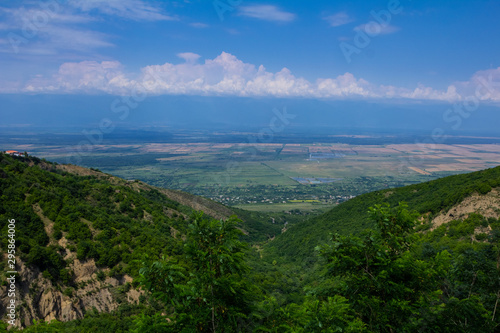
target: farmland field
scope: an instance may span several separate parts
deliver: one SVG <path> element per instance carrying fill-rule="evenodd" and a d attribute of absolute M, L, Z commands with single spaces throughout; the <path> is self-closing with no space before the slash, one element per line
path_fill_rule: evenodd
<path fill-rule="evenodd" d="M 264 203 L 235 205 L 235 207 L 253 211 L 266 212 L 278 212 L 298 210 L 301 212 L 321 213 L 331 209 L 331 205 L 324 203 L 297 202 L 296 202 L 290 202 L 286 203 L 282 203 L 268 204 Z"/>
<path fill-rule="evenodd" d="M 156 186 L 182 190 L 207 197 L 225 204 L 253 210 L 286 211 L 295 209 L 317 211 L 366 192 L 389 187 L 397 187 L 430 180 L 453 174 L 474 171 L 500 165 L 500 144 L 474 144 L 354 144 L 326 142 L 322 143 L 211 143 L 207 142 L 169 143 L 143 142 L 145 143 L 95 145 L 91 153 L 78 155 L 80 165 L 95 168 L 128 179 L 138 179 Z M 18 144 L 7 147 L 63 163 L 68 162 L 68 147 L 64 145 L 44 144 Z"/>

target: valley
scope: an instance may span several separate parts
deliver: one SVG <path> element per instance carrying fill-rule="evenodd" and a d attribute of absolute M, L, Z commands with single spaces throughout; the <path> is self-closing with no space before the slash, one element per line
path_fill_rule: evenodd
<path fill-rule="evenodd" d="M 0 3 L 0 238 L 0 333 L 500 333 L 500 46 L 492 37 L 500 28 L 500 1 L 258 1 L 224 0 L 202 1 L 112 0 L 19 0 Z"/>
<path fill-rule="evenodd" d="M 413 332 L 432 325 L 438 330 L 494 332 L 499 324 L 496 308 L 499 300 L 498 243 L 500 232 L 500 167 L 445 177 L 423 183 L 360 194 L 329 209 L 307 216 L 294 211 L 286 213 L 249 211 L 222 205 L 211 200 L 180 191 L 154 187 L 138 180 L 127 180 L 102 172 L 73 165 L 57 164 L 31 156 L 0 155 L 0 188 L 3 194 L 0 209 L 0 231 L 4 233 L 11 218 L 16 217 L 16 303 L 16 326 L 27 332 L 79 332 L 91 330 L 110 332 L 154 329 L 160 331 L 196 330 L 197 326 L 209 322 L 232 331 L 270 331 L 300 332 L 305 328 L 313 332 L 322 332 L 325 324 L 330 329 L 358 332 L 378 332 L 394 325 Z M 7 281 L 7 241 L 4 237 L 0 244 L 3 256 L 0 266 L 0 279 Z M 3 282 L 0 288 L 0 316 L 5 316 L 8 286 Z M 317 204 L 298 199 L 290 204 Z M 0 329 L 8 327 L 0 321 Z"/>
<path fill-rule="evenodd" d="M 256 211 L 288 212 L 292 210 L 316 214 L 363 193 L 389 188 L 405 186 L 440 178 L 446 176 L 489 168 L 500 164 L 500 145 L 494 137 L 454 137 L 449 139 L 450 144 L 422 143 L 429 141 L 422 138 L 406 139 L 396 135 L 383 137 L 370 135 L 332 136 L 323 142 L 314 142 L 315 137 L 303 137 L 304 143 L 297 143 L 293 135 L 284 135 L 270 143 L 239 143 L 244 136 L 257 137 L 258 133 L 225 133 L 205 138 L 214 142 L 195 142 L 203 134 L 182 132 L 182 136 L 190 143 L 179 143 L 171 138 L 167 140 L 172 142 L 156 142 L 138 135 L 113 144 L 118 138 L 112 137 L 98 145 L 94 145 L 89 153 L 76 153 L 73 136 L 62 137 L 67 144 L 54 145 L 49 139 L 43 139 L 37 144 L 13 144 L 9 147 L 62 163 L 73 162 L 86 167 L 93 168 L 130 180 L 140 180 L 155 186 L 183 191 L 202 196 L 229 206 Z"/>

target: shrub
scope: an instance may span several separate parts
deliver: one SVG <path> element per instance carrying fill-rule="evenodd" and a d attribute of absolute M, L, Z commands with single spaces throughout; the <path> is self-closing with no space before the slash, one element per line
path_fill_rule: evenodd
<path fill-rule="evenodd" d="M 483 195 L 488 193 L 492 190 L 491 186 L 486 183 L 482 183 L 484 184 L 480 184 L 477 188 L 478 192 Z"/>
<path fill-rule="evenodd" d="M 67 287 L 69 288 L 67 288 L 63 291 L 63 295 L 70 297 L 73 297 L 73 288 Z"/>
<path fill-rule="evenodd" d="M 104 280 L 106 275 L 105 275 L 104 271 L 101 270 L 96 273 L 96 277 L 99 281 L 103 281 Z"/>

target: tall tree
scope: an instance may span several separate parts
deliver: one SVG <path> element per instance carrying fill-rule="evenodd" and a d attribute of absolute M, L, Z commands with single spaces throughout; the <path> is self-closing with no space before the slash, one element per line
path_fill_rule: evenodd
<path fill-rule="evenodd" d="M 349 299 L 351 306 L 368 326 L 370 330 L 385 332 L 397 332 L 410 325 L 412 317 L 423 302 L 422 293 L 429 292 L 429 297 L 433 296 L 432 276 L 437 274 L 435 267 L 428 263 L 413 259 L 408 251 L 411 245 L 413 229 L 417 222 L 418 214 L 408 211 L 407 206 L 403 202 L 399 206 L 391 209 L 388 205 L 376 205 L 368 210 L 378 229 L 367 234 L 362 238 L 350 236 L 333 235 L 331 244 L 322 248 L 322 253 L 329 263 L 329 272 L 338 280 L 333 291 Z"/>
<path fill-rule="evenodd" d="M 152 293 L 153 297 L 163 302 L 165 308 L 161 310 L 167 315 L 162 318 L 157 315 L 155 320 L 147 317 L 140 318 L 137 323 L 139 332 L 147 332 L 153 329 L 150 325 L 161 325 L 165 330 L 174 332 L 229 332 L 238 331 L 238 327 L 242 325 L 250 312 L 250 289 L 243 274 L 249 270 L 244 260 L 246 245 L 240 241 L 239 237 L 242 233 L 236 226 L 238 220 L 234 218 L 226 220 L 216 220 L 204 217 L 202 213 L 198 213 L 193 216 L 184 247 L 184 252 L 182 256 L 165 259 L 148 264 L 141 269 L 142 285 Z"/>

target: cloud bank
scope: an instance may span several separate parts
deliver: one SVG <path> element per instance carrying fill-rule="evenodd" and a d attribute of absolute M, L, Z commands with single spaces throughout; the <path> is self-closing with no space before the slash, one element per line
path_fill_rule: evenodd
<path fill-rule="evenodd" d="M 288 69 L 284 68 L 275 73 L 267 71 L 263 65 L 257 66 L 242 61 L 232 54 L 224 52 L 213 59 L 207 59 L 202 63 L 198 54 L 186 52 L 177 55 L 184 61 L 178 64 L 168 63 L 143 67 L 139 73 L 126 73 L 124 68 L 118 61 L 88 61 L 69 63 L 64 63 L 52 77 L 37 77 L 30 80 L 20 92 L 37 93 L 103 93 L 117 95 L 128 95 L 138 92 L 150 95 L 176 95 L 180 94 L 208 96 L 276 97 L 330 98 L 345 99 L 401 99 L 447 101 L 458 101 L 475 94 L 476 89 L 493 90 L 488 94 L 481 94 L 483 100 L 500 101 L 500 90 L 495 84 L 500 81 L 500 68 L 475 73 L 469 81 L 453 83 L 444 91 L 420 85 L 413 89 L 371 83 L 348 72 L 333 78 L 319 78 L 313 82 L 296 76 Z"/>

